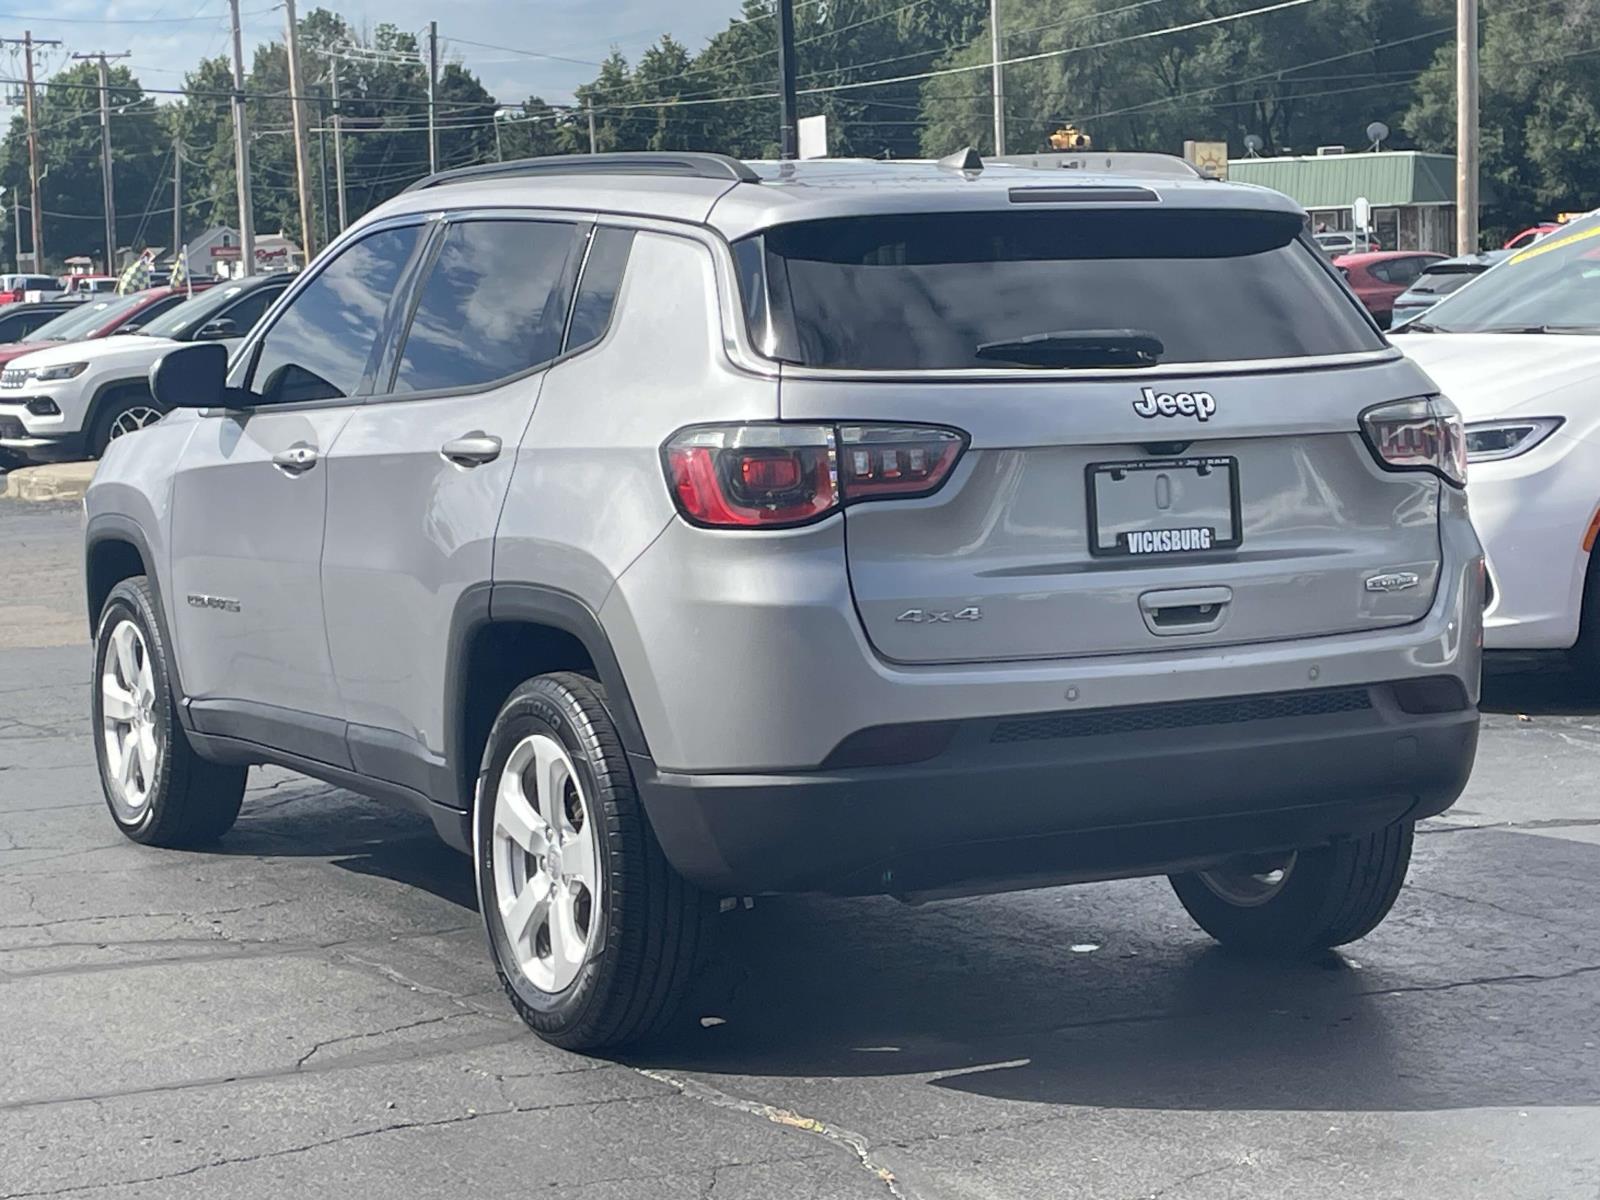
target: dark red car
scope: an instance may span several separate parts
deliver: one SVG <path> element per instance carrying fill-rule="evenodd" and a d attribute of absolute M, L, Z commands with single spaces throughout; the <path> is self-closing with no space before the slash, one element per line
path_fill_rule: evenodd
<path fill-rule="evenodd" d="M 1389 328 L 1395 299 L 1414 283 L 1428 266 L 1447 257 L 1439 253 L 1416 251 L 1376 251 L 1341 256 L 1332 260 L 1363 304 L 1383 328 Z"/>
<path fill-rule="evenodd" d="M 101 338 L 117 333 L 129 333 L 187 299 L 190 293 L 184 288 L 156 287 L 125 296 L 110 295 L 80 302 L 56 318 L 34 330 L 26 342 L 0 345 L 0 366 L 20 356 L 63 342 Z M 211 280 L 194 285 L 196 293 L 211 285 Z"/>

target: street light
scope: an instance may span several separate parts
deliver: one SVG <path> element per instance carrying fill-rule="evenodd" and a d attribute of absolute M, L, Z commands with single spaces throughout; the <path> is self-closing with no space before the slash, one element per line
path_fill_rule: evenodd
<path fill-rule="evenodd" d="M 495 110 L 493 123 L 496 145 L 496 162 L 504 162 L 500 123 L 505 120 L 526 116 L 524 106 L 503 106 Z"/>

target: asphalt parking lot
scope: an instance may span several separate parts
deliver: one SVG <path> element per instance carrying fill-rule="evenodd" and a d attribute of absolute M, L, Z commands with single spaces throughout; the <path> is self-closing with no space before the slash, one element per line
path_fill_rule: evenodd
<path fill-rule="evenodd" d="M 77 506 L 0 505 L 0 1197 L 560 1196 L 564 1198 L 1034 1198 L 1587 1198 L 1600 1195 L 1600 707 L 1560 665 L 1534 660 L 1492 665 L 1478 772 L 1459 806 L 1423 828 L 1410 881 L 1387 924 L 1345 954 L 1290 967 L 1241 963 L 1215 951 L 1158 879 L 905 907 L 890 901 L 767 900 L 722 918 L 724 948 L 705 979 L 701 1028 L 648 1053 L 607 1060 L 559 1052 L 528 1035 L 499 995 L 478 922 L 468 865 L 416 818 L 283 771 L 256 770 L 237 829 L 204 854 L 149 850 L 123 841 L 104 814 L 87 721 L 88 648 L 77 576 Z"/>

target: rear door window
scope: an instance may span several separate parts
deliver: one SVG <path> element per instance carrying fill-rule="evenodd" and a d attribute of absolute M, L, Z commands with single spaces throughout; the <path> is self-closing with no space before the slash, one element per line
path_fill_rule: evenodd
<path fill-rule="evenodd" d="M 1290 214 L 1242 211 L 1082 209 L 867 216 L 777 226 L 759 236 L 759 259 L 744 244 L 734 247 L 753 343 L 775 358 L 809 367 L 872 370 L 1145 365 L 1148 361 L 1201 363 L 1301 357 L 1378 350 L 1384 344 L 1314 248 L 1301 239 L 1302 220 Z M 1007 347 L 1020 343 L 1016 361 L 1006 361 Z M 1097 362 L 1100 343 L 1115 352 Z M 1145 347 L 1133 358 L 1118 348 Z M 758 261 L 761 279 L 746 279 Z"/>
<path fill-rule="evenodd" d="M 487 219 L 451 223 L 436 256 L 420 286 L 418 302 L 403 345 L 393 385 L 396 393 L 462 389 L 482 386 L 522 373 L 559 354 L 580 247 L 579 226 L 571 222 Z"/>

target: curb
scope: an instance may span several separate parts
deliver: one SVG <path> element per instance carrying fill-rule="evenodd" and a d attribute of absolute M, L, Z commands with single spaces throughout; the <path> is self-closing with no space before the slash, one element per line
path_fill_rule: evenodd
<path fill-rule="evenodd" d="M 4 476 L 4 499 L 31 502 L 74 501 L 83 497 L 98 465 L 94 462 L 75 462 L 23 468 L 10 471 Z"/>

